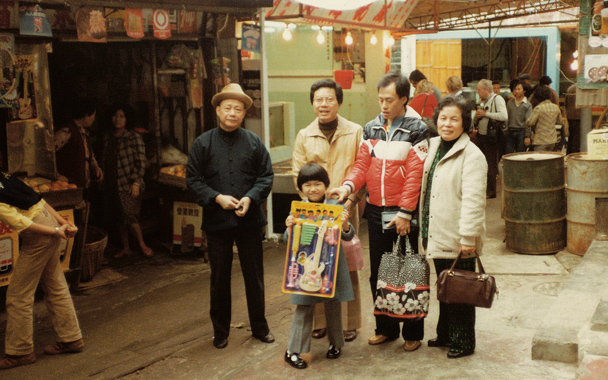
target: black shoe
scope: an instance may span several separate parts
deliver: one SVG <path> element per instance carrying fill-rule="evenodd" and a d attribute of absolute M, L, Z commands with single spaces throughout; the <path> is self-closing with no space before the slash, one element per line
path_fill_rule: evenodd
<path fill-rule="evenodd" d="M 285 355 L 285 360 L 288 364 L 297 369 L 303 369 L 307 368 L 307 363 L 302 359 L 298 353 L 295 353 L 289 354 L 286 350 Z"/>
<path fill-rule="evenodd" d="M 448 353 L 447 352 L 447 356 L 449 359 L 453 359 L 460 358 L 466 356 L 472 355 L 474 353 L 473 351 L 469 352 L 465 352 L 457 350 L 450 349 Z"/>
<path fill-rule="evenodd" d="M 264 343 L 271 343 L 275 342 L 275 338 L 273 334 L 269 332 L 268 334 L 262 337 L 256 336 L 254 334 L 254 337 Z"/>
<path fill-rule="evenodd" d="M 450 347 L 451 345 L 451 343 L 438 337 L 437 338 L 431 339 L 427 342 L 429 347 Z"/>
<path fill-rule="evenodd" d="M 341 350 L 332 345 L 330 345 L 327 352 L 326 357 L 328 359 L 336 359 L 340 357 L 341 351 Z"/>
<path fill-rule="evenodd" d="M 222 349 L 226 347 L 228 343 L 226 338 L 214 338 L 213 343 L 214 346 L 219 349 Z"/>

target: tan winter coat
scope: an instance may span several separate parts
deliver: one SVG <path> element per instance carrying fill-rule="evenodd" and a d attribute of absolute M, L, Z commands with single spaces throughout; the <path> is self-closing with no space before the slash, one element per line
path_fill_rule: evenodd
<path fill-rule="evenodd" d="M 292 162 L 292 170 L 294 185 L 297 190 L 297 177 L 300 170 L 304 165 L 313 162 L 319 164 L 327 170 L 330 181 L 329 189 L 340 186 L 344 178 L 352 169 L 358 153 L 363 130 L 361 126 L 338 115 L 338 125 L 330 144 L 319 128 L 318 118 L 305 128 L 299 131 L 295 141 Z M 365 187 L 349 197 L 356 204 L 365 194 L 367 189 Z M 356 206 L 351 214 L 350 221 L 358 231 L 358 214 Z"/>

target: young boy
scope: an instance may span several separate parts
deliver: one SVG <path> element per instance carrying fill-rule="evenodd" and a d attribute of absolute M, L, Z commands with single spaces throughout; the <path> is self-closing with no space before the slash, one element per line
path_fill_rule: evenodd
<path fill-rule="evenodd" d="M 339 358 L 343 346 L 345 342 L 343 332 L 341 309 L 341 302 L 353 300 L 354 295 L 345 256 L 341 247 L 339 253 L 334 298 L 328 298 L 296 294 L 292 295 L 291 302 L 297 305 L 292 324 L 287 350 L 285 354 L 285 361 L 293 367 L 299 369 L 307 368 L 307 363 L 300 357 L 301 353 L 310 351 L 310 346 L 313 323 L 314 305 L 318 303 L 324 303 L 328 334 L 330 344 L 326 356 L 329 360 Z M 337 204 L 336 200 L 327 200 L 325 194 L 330 183 L 327 171 L 320 165 L 312 163 L 302 167 L 297 178 L 298 189 L 305 195 L 306 201 L 316 203 Z M 343 228 L 341 236 L 342 240 L 351 240 L 355 233 L 354 229 L 348 221 L 349 217 L 346 208 L 342 213 Z M 291 214 L 286 220 L 287 232 L 296 221 Z"/>

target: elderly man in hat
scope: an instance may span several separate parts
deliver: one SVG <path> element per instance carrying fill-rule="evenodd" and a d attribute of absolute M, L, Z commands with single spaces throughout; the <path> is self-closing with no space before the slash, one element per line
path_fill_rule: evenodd
<path fill-rule="evenodd" d="M 214 330 L 213 344 L 217 348 L 227 347 L 231 320 L 231 271 L 233 255 L 233 244 L 236 243 L 242 272 L 244 279 L 251 330 L 254 337 L 265 343 L 274 343 L 274 337 L 270 332 L 265 316 L 264 280 L 263 271 L 263 227 L 268 224 L 261 206 L 270 193 L 274 176 L 269 153 L 261 139 L 253 133 L 240 127 L 248 109 L 252 104 L 252 99 L 246 95 L 238 84 L 229 84 L 211 99 L 220 122 L 220 126 L 204 133 L 193 142 L 188 159 L 186 181 L 198 204 L 204 208 L 202 229 L 206 231 L 211 271 L 210 302 L 210 314 Z"/>

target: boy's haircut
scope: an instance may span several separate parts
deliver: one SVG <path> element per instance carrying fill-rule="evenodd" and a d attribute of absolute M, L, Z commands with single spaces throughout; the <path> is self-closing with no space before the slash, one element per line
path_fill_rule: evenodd
<path fill-rule="evenodd" d="M 525 82 L 521 81 L 518 79 L 512 79 L 510 82 L 509 86 L 511 93 L 515 88 L 516 86 L 521 84 L 523 89 Z"/>
<path fill-rule="evenodd" d="M 343 90 L 340 84 L 339 84 L 332 79 L 323 79 L 314 83 L 311 87 L 310 94 L 310 100 L 312 105 L 314 98 L 315 92 L 321 88 L 327 88 L 334 89 L 336 96 L 337 103 L 341 105 L 343 101 Z"/>
<path fill-rule="evenodd" d="M 398 98 L 407 97 L 409 102 L 410 88 L 410 83 L 406 77 L 402 75 L 400 71 L 394 70 L 380 78 L 377 89 L 383 88 L 388 86 L 392 83 L 395 83 L 396 91 Z"/>
<path fill-rule="evenodd" d="M 327 172 L 321 165 L 314 163 L 309 163 L 302 167 L 299 172 L 297 179 L 297 187 L 301 192 L 303 184 L 309 181 L 318 181 L 323 182 L 326 187 L 329 187 L 330 180 Z"/>

